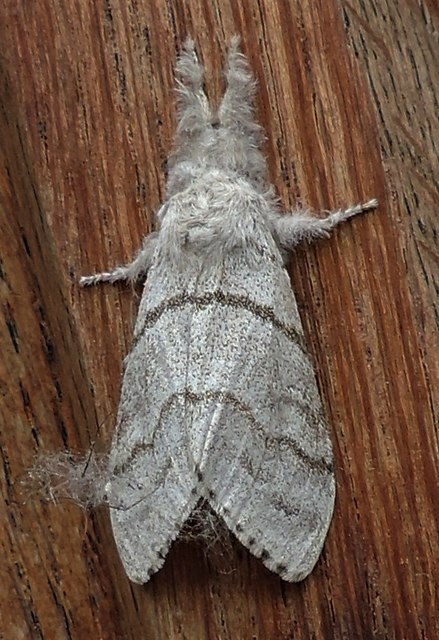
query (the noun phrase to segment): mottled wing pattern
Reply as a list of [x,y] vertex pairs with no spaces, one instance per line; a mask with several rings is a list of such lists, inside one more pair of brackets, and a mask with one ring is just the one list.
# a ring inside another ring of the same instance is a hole
[[114,536],[127,574],[133,582],[144,583],[162,566],[170,544],[177,536],[184,522],[190,514],[199,498],[193,490],[196,483],[193,462],[188,455],[187,435],[182,426],[185,419],[185,397],[177,391],[186,385],[187,359],[184,355],[188,348],[185,338],[191,317],[178,316],[178,331],[174,325],[175,319],[165,314],[156,317],[150,310],[158,308],[162,297],[172,296],[179,284],[174,277],[171,284],[164,278],[157,278],[152,268],[141,303],[132,351],[126,359],[116,435],[112,445],[110,463],[112,471],[112,480],[108,489],[108,499],[111,506],[111,518]]
[[331,448],[310,359],[306,352],[301,324],[289,280],[274,242],[268,235],[260,252],[265,258],[251,267],[235,252],[205,271],[185,270],[170,279],[151,271],[139,311],[133,350],[127,358],[119,414],[119,424],[111,455],[113,475],[108,498],[116,503],[111,512],[114,535],[127,572],[133,581],[144,582],[162,565],[169,546],[201,496],[207,498],[238,538],[271,569],[292,581],[302,580],[312,569],[321,551],[332,514],[335,491]]
[[191,414],[191,445],[201,491],[243,544],[270,568],[289,581],[299,581],[309,574],[318,559],[332,516],[335,493],[331,444],[324,419],[311,361],[306,351],[300,319],[287,274],[281,263],[281,258],[274,247],[271,260],[265,260],[254,271],[239,265],[236,256],[225,261],[221,274],[198,287],[199,306],[193,314],[186,395]]

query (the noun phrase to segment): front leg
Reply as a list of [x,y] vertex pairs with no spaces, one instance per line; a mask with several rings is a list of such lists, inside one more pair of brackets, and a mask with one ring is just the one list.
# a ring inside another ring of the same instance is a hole
[[373,199],[365,203],[353,206],[345,210],[341,210],[331,213],[324,218],[318,218],[305,211],[295,211],[290,215],[279,215],[273,216],[272,221],[278,243],[283,250],[290,250],[303,241],[310,241],[320,238],[329,236],[332,229],[339,224],[358,214],[374,209],[378,206],[378,200]]
[[133,283],[146,276],[149,269],[152,265],[154,253],[157,245],[158,232],[153,232],[145,238],[142,248],[133,261],[126,265],[116,267],[114,270],[86,276],[80,278],[80,286],[89,286],[104,282],[114,283],[120,281],[127,281]]

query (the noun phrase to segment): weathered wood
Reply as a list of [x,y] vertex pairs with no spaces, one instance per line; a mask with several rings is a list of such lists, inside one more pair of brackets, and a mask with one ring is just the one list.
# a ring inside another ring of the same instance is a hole
[[[7,0],[0,6],[0,242],[1,358],[0,362],[2,489],[0,576],[0,639],[27,638],[177,638],[412,639],[439,635],[437,578],[439,504],[438,477],[438,246],[436,212],[438,207],[438,10],[435,2],[308,0],[251,2],[192,0],[182,2],[133,0],[28,2]],[[222,91],[221,69],[229,37],[241,32],[243,47],[260,82],[259,114],[268,134],[266,148],[273,180],[285,205],[304,203],[322,210],[378,196],[380,209],[338,230],[330,241],[301,250],[292,257],[291,272],[332,427],[337,459],[338,500],[324,554],[311,577],[299,585],[284,584],[237,544],[222,555],[220,546],[206,555],[201,544],[176,543],[164,567],[145,588],[129,584],[119,562],[104,509],[88,517],[72,504],[43,505],[36,494],[24,501],[20,481],[38,451],[85,448],[92,438],[109,443],[118,399],[122,361],[129,348],[138,298],[121,286],[79,291],[77,276],[129,260],[150,227],[164,191],[164,166],[175,128],[173,69],[177,47],[188,33],[195,37],[207,70],[207,91],[216,100]]]

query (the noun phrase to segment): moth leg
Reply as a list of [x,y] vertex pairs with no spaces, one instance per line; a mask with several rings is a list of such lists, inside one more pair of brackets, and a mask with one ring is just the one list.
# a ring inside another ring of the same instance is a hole
[[231,39],[226,72],[227,87],[218,112],[218,117],[221,125],[225,127],[244,129],[246,135],[251,135],[256,130],[259,134],[260,128],[254,121],[254,101],[257,85],[250,69],[246,58],[241,52],[239,48],[240,40],[239,36],[235,36]]
[[344,210],[340,210],[330,213],[324,218],[318,218],[305,211],[296,211],[289,215],[278,215],[272,219],[277,240],[282,249],[290,250],[303,241],[310,241],[324,237],[329,237],[330,233],[335,226],[361,213],[374,209],[378,206],[378,200],[373,199],[365,203],[352,206]]
[[240,40],[239,36],[234,36],[231,41],[229,50],[227,66],[225,71],[227,87],[217,114],[217,118],[220,129],[224,129],[226,135],[220,136],[217,145],[217,154],[219,163],[224,164],[227,168],[244,173],[249,180],[260,185],[264,185],[263,190],[268,188],[267,180],[268,174],[266,160],[260,149],[264,136],[262,128],[255,120],[255,109],[254,104],[257,85],[246,58],[239,49]]
[[145,238],[142,248],[133,261],[127,265],[119,266],[109,272],[104,272],[82,277],[80,279],[80,286],[88,286],[98,284],[104,282],[108,282],[113,283],[121,281],[127,281],[133,283],[146,276],[148,271],[152,264],[158,237],[158,232],[153,232]]
[[191,140],[196,135],[204,132],[207,126],[211,122],[212,116],[208,100],[203,88],[204,72],[203,66],[199,62],[195,49],[194,41],[188,37],[184,44],[176,65],[178,102],[177,107],[178,115],[177,138],[177,145],[182,152],[185,139]]
[[192,181],[195,175],[199,175],[201,167],[199,161],[208,151],[211,141],[211,130],[212,114],[208,100],[203,88],[204,70],[198,59],[192,39],[187,39],[176,64],[177,114],[177,127],[174,148],[169,160],[169,173],[167,183],[167,194],[169,198],[185,189]]

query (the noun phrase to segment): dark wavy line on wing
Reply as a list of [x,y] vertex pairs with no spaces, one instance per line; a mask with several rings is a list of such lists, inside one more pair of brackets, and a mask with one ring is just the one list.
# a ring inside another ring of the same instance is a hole
[[188,305],[193,305],[200,310],[212,304],[218,304],[248,311],[254,315],[271,324],[283,333],[301,349],[305,354],[307,351],[304,336],[294,327],[280,320],[270,306],[256,303],[247,296],[235,294],[226,293],[218,289],[212,292],[208,292],[200,295],[184,293],[165,300],[156,307],[145,314],[144,319],[143,326],[135,342],[136,343],[140,340],[145,330],[155,324],[164,313],[178,309]]
[[[159,419],[155,432],[159,429],[166,414],[172,406],[175,400],[182,397],[185,401],[194,405],[207,400],[215,400],[232,405],[236,410],[245,415],[255,429],[262,433],[265,440],[265,446],[268,448],[289,448],[308,467],[323,474],[331,474],[333,471],[333,465],[324,458],[313,458],[306,453],[302,448],[299,443],[292,438],[287,436],[280,436],[266,435],[265,429],[256,419],[251,408],[231,393],[213,390],[208,390],[202,393],[195,393],[189,388],[188,388],[170,395],[161,408]],[[115,475],[125,473],[127,469],[142,452],[147,450],[152,451],[154,447],[153,442],[140,442],[135,445],[126,461],[115,468],[114,471]],[[308,416],[308,423],[312,417]]]

